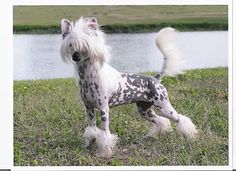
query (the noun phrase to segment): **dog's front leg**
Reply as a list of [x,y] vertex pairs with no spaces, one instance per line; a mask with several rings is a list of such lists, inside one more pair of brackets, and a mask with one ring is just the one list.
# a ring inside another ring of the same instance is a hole
[[101,109],[101,111],[102,129],[99,135],[96,140],[98,147],[98,148],[97,152],[99,156],[110,157],[113,153],[114,152],[117,139],[117,135],[111,134],[109,128],[109,107],[108,107]]
[[85,128],[84,137],[85,142],[84,147],[88,147],[90,144],[90,143],[92,140],[97,138],[100,133],[100,129],[98,127],[97,129],[96,123],[96,119],[95,115],[94,108],[86,107],[87,116],[88,120],[88,125],[86,129]]

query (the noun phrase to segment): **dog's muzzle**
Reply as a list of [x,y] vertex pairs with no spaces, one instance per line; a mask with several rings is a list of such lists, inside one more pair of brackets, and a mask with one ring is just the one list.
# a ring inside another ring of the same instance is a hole
[[74,52],[72,56],[72,60],[76,62],[82,61],[81,60],[81,58],[79,52]]
[[78,52],[74,52],[72,56],[72,60],[76,62],[76,63],[80,63],[88,59],[88,57],[86,57],[82,52],[82,54]]

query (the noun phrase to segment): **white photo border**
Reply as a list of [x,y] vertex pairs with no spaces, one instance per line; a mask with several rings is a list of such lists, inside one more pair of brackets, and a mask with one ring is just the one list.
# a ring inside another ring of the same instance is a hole
[[[2,31],[0,32],[1,42],[2,61],[0,63],[0,80],[1,84],[0,93],[0,100],[1,98],[0,108],[0,169],[10,169],[18,171],[47,170],[59,170],[57,171],[66,170],[231,170],[233,167],[233,162],[232,151],[236,152],[232,145],[232,142],[236,143],[235,138],[233,142],[232,128],[236,129],[236,126],[233,127],[233,119],[235,124],[235,117],[233,118],[233,95],[236,95],[235,90],[233,93],[233,70],[235,74],[236,69],[232,65],[236,66],[235,60],[233,60],[233,35],[235,41],[235,31],[233,32],[233,26],[232,22],[235,18],[235,11],[233,16],[233,0],[88,0],[17,0],[5,2],[0,9],[1,25]],[[13,155],[13,85],[13,30],[13,5],[228,5],[228,56],[228,66],[229,100],[228,98],[229,106],[229,144],[229,166],[55,166],[39,166],[35,167],[29,166],[25,167],[21,166],[14,166]],[[234,6],[234,11],[236,10]]]

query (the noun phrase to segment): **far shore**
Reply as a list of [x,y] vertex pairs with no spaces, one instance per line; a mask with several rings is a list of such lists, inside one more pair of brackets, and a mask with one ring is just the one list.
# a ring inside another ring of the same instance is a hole
[[86,6],[75,5],[71,6],[56,6],[54,5],[50,6],[13,6],[13,32],[16,34],[24,33],[25,34],[47,34],[60,33],[60,22],[63,17],[72,21],[76,21],[80,16],[89,17],[97,17],[98,23],[102,25],[101,29],[102,29],[107,33],[133,33],[156,32],[164,27],[172,27],[180,31],[209,31],[228,30],[228,10],[226,5],[143,5],[137,6],[133,5],[123,6],[125,5],[100,6],[102,5]]
[[[156,32],[162,28],[167,27],[172,27],[180,31],[211,31],[228,30],[228,26],[227,24],[209,23],[176,23],[174,24],[163,23],[159,24],[143,24],[123,25],[106,25],[100,28],[106,32],[104,33],[141,33],[152,32]],[[61,30],[59,26],[53,25],[44,26],[30,25],[18,25],[13,27],[13,32],[16,34],[59,34]]]

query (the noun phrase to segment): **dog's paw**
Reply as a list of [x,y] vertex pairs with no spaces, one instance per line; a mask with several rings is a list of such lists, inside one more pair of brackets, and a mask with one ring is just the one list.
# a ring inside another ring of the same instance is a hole
[[172,129],[170,120],[166,118],[162,117],[158,116],[160,117],[155,118],[155,123],[152,123],[152,126],[150,130],[145,136],[144,138],[150,137],[154,137],[156,134],[165,135],[167,133],[172,131],[174,129]]
[[101,131],[100,129],[95,126],[88,126],[85,130],[83,137],[84,137],[84,144],[81,146],[86,148],[90,145],[91,141],[92,141],[98,137]]
[[113,134],[112,134],[108,131],[102,131],[101,133],[96,140],[96,142],[98,146],[97,152],[97,156],[102,157],[111,157],[113,155],[116,148],[116,144],[118,140],[118,139],[117,135]]
[[179,119],[177,126],[177,129],[178,133],[182,135],[188,139],[193,141],[197,138],[198,132],[197,128],[193,123],[190,118],[186,117],[188,116],[184,116],[180,114],[178,115]]

